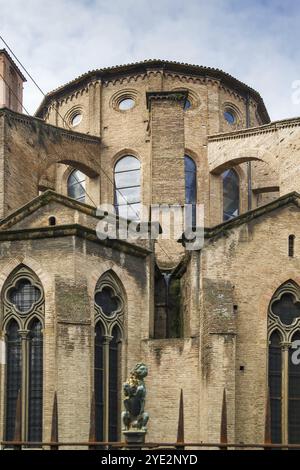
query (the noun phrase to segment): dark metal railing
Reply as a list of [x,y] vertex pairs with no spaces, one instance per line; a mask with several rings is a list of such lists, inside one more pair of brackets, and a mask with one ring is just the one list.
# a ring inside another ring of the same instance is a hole
[[22,433],[22,412],[21,393],[19,392],[16,405],[15,430],[13,441],[4,441],[0,442],[1,448],[12,448],[15,450],[22,450],[22,448],[38,448],[42,450],[58,450],[61,448],[85,448],[89,450],[128,450],[132,449],[155,450],[160,450],[164,449],[173,450],[211,449],[228,450],[234,450],[251,449],[260,450],[283,449],[300,449],[300,444],[273,444],[271,441],[271,418],[270,401],[269,392],[267,398],[265,418],[265,430],[264,443],[228,443],[228,437],[227,414],[227,403],[226,392],[224,388],[223,396],[220,431],[220,442],[215,443],[193,442],[185,442],[184,435],[184,413],[183,390],[180,395],[178,425],[176,442],[148,442],[144,443],[112,442],[100,442],[96,440],[95,409],[95,399],[94,395],[92,396],[90,417],[90,423],[89,440],[76,442],[72,441],[59,441],[58,418],[58,406],[57,393],[55,392],[54,396],[52,416],[51,437],[51,441],[35,442],[23,441],[21,437]]

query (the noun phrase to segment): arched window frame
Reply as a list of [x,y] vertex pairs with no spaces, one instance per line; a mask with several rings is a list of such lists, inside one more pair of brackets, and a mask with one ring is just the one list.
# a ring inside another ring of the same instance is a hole
[[[35,321],[39,322],[41,327],[41,335],[43,339],[45,296],[42,285],[37,276],[30,269],[25,266],[21,265],[13,271],[4,284],[1,295],[1,329],[5,342],[7,342],[7,333],[12,321],[17,322],[21,345],[21,386],[22,416],[22,427],[21,431],[23,440],[29,440],[32,433],[29,428],[30,418],[29,414],[31,402],[30,396],[31,392],[30,388],[31,380],[30,364],[32,333],[32,326]],[[10,300],[9,296],[10,290],[16,288],[20,280],[26,280],[40,291],[40,296],[36,302],[34,302],[29,310],[25,312],[21,312]],[[40,372],[42,384],[43,382],[44,367],[43,346],[43,340],[42,341],[42,368]],[[6,410],[7,402],[7,395],[8,391],[6,387],[3,396],[3,409]],[[4,435],[6,435],[7,429],[6,412],[5,410],[4,431]],[[42,441],[43,435],[42,418],[41,416],[40,435]],[[4,372],[4,383],[7,383],[5,378],[7,373],[7,363]],[[42,385],[41,396],[41,400],[43,403],[43,387]],[[43,404],[42,406],[41,415],[43,415]]]
[[[241,207],[241,181],[240,176],[238,172],[235,168],[229,168],[224,172],[223,172],[221,176],[222,190],[222,213],[223,221],[225,222],[234,218],[240,215]],[[225,204],[224,191],[225,190],[224,185],[224,177],[226,172],[230,172],[236,177],[237,181],[237,187],[237,202],[236,206],[237,214],[235,215],[230,216],[226,216],[225,208]]]
[[[290,294],[294,297],[295,303],[300,301],[300,287],[292,281],[288,281],[279,288],[271,299],[268,312],[268,344],[270,348],[272,334],[277,331],[281,337],[281,343],[280,343],[282,354],[281,360],[282,368],[281,375],[282,373],[281,408],[281,439],[283,444],[289,444],[289,403],[290,397],[289,388],[290,374],[289,372],[290,368],[289,363],[292,350],[292,345],[295,335],[300,334],[300,315],[289,325],[283,323],[277,315],[272,311],[272,306],[281,299],[284,294]],[[268,368],[268,377],[270,381],[269,372],[269,365]],[[299,427],[300,425],[300,415],[299,417]]]
[[[135,155],[131,154],[124,154],[117,159],[114,168],[114,205],[117,215],[124,216],[120,211],[120,208],[127,206],[127,218],[133,220],[140,220],[141,215],[140,210],[141,210],[142,196],[142,184],[141,179],[142,173],[141,162],[139,158]],[[123,183],[122,185],[117,184],[117,175],[129,173],[128,174],[139,171],[137,184],[132,185]],[[137,163],[137,168],[126,170],[118,170],[118,167],[122,162],[125,158],[130,158]],[[138,196],[136,200],[128,202],[126,191],[127,191],[133,188],[139,188],[138,192]]]
[[[125,297],[124,289],[119,281],[113,272],[106,272],[99,280],[96,286],[94,295],[101,292],[105,288],[109,288],[118,300],[118,308],[109,316],[104,313],[101,307],[94,302],[95,316],[95,339],[97,325],[101,325],[103,334],[102,347],[102,358],[103,362],[102,373],[102,378],[98,379],[98,383],[102,383],[103,408],[101,412],[103,419],[102,424],[97,418],[97,408],[96,411],[96,434],[103,437],[103,441],[116,440],[120,439],[120,421],[121,401],[120,390],[122,371],[122,344],[124,336]],[[117,412],[115,416],[117,421],[113,423],[111,419],[112,407],[110,405],[112,372],[111,365],[112,356],[114,353],[115,345],[117,345],[118,353],[117,378],[118,386],[116,392],[117,408]],[[94,376],[96,409],[98,401],[97,399],[96,376]],[[117,435],[112,435],[112,427],[117,431]],[[114,334],[117,330],[118,336],[115,343]],[[94,360],[96,364],[96,355]],[[102,426],[101,430],[98,426]]]
[[[70,197],[79,202],[85,203],[86,201],[86,175],[81,171],[77,169],[72,169],[69,174],[67,180],[67,193],[68,197]],[[83,187],[83,189],[80,196],[76,197],[74,197],[70,194],[71,190],[74,187]],[[75,182],[71,183],[72,178],[75,179]]]
[[[185,204],[192,204],[192,226],[196,226],[196,216],[197,194],[197,165],[195,161],[189,154],[185,154],[184,158],[185,172]],[[193,185],[188,180],[188,176],[192,174],[194,178]],[[187,166],[188,166],[187,162],[191,163],[192,169],[187,170]],[[192,201],[189,199],[193,199],[190,197],[193,192],[195,196]],[[187,220],[188,226],[191,223]]]

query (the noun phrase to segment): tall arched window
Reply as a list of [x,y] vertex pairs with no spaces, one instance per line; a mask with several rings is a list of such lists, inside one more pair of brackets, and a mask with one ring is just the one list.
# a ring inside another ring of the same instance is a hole
[[239,178],[237,173],[234,169],[230,169],[225,171],[222,175],[223,185],[223,220],[226,221],[238,216],[239,214],[240,197],[239,195],[240,189]]
[[117,215],[132,220],[139,220],[141,207],[141,194],[140,171],[140,161],[134,156],[127,155],[123,157],[116,163],[114,173],[114,182],[115,186],[114,203]]
[[6,397],[5,401],[6,409],[6,424],[5,441],[12,441],[14,437],[15,423],[16,409],[18,394],[21,388],[22,378],[22,353],[21,338],[19,334],[19,325],[15,320],[11,320],[7,326],[6,333],[6,365]]
[[119,419],[121,414],[120,405],[121,376],[120,372],[121,358],[121,332],[119,327],[115,325],[112,331],[112,338],[109,344],[109,441],[113,442],[118,440],[119,430]]
[[86,177],[82,172],[78,170],[73,170],[75,171],[72,171],[68,179],[67,184],[68,196],[80,202],[85,202],[85,198],[86,190],[85,192],[86,182]]
[[33,319],[28,328],[29,332],[28,340],[29,344],[29,372],[28,377],[29,381],[28,402],[28,440],[34,442],[38,442],[42,441],[42,433],[43,389],[43,344],[42,325],[40,321],[36,319]]
[[282,379],[282,364],[281,345],[282,339],[280,333],[276,331],[271,334],[269,345],[269,386],[270,394],[271,416],[272,443],[281,443],[281,401]]
[[95,363],[94,367],[95,397],[96,419],[96,437],[97,441],[103,441],[103,429],[104,415],[103,411],[104,405],[104,399],[103,395],[104,389],[104,356],[103,352],[104,334],[104,329],[101,322],[99,320],[96,325],[95,332],[95,357],[94,359]]
[[8,442],[14,438],[17,399],[19,392],[22,402],[22,439],[31,442],[42,442],[43,404],[43,343],[42,324],[44,313],[44,299],[42,286],[34,273],[22,265],[9,278],[5,284],[2,294],[2,306],[3,326],[6,337],[6,364],[5,417],[5,438]]
[[124,294],[120,282],[112,272],[108,272],[98,281],[95,292],[95,343],[94,376],[95,397],[96,411],[96,436],[98,441],[118,441],[120,437],[121,385],[121,379],[122,329],[124,313]]
[[300,288],[294,283],[290,281],[280,287],[273,297],[270,304],[268,320],[269,328],[272,332],[269,339],[269,384],[271,407],[271,434],[273,443],[291,444],[300,442],[300,366],[299,361],[300,333]]
[[196,226],[196,215],[197,193],[197,168],[195,163],[193,159],[187,155],[185,155],[185,203],[192,206],[192,219],[191,221],[187,219],[188,226],[193,225],[191,226]]

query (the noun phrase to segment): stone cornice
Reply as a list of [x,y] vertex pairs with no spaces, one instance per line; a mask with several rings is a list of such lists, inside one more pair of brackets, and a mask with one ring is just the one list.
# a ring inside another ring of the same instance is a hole
[[91,136],[86,134],[75,132],[71,130],[64,129],[47,123],[42,119],[33,116],[29,116],[24,114],[18,113],[7,108],[0,108],[0,117],[3,116],[10,122],[17,122],[32,127],[40,128],[42,127],[46,133],[54,135],[60,134],[58,135],[69,140],[76,141],[81,141],[86,143],[99,145],[101,142],[101,138],[96,136]]
[[270,133],[278,131],[280,129],[292,127],[300,127],[300,117],[298,118],[293,118],[277,121],[272,122],[269,124],[251,128],[238,130],[231,132],[222,133],[208,136],[208,142],[214,142],[228,140],[238,139],[248,137],[255,135]]
[[170,61],[166,61],[158,59],[146,60],[141,62],[95,70],[86,73],[66,84],[47,94],[37,111],[35,116],[44,117],[46,111],[53,100],[58,100],[80,88],[85,88],[92,81],[101,80],[104,85],[110,82],[115,82],[121,80],[131,80],[136,81],[138,77],[144,78],[149,72],[153,73],[155,70],[162,71],[166,75],[169,73],[178,74],[178,76],[184,76],[188,80],[192,79],[211,80],[225,85],[241,94],[245,95],[249,94],[258,104],[259,111],[265,121],[269,123],[270,119],[264,103],[259,93],[244,83],[238,80],[229,74],[219,69]]
[[76,236],[122,252],[124,252],[137,257],[146,257],[153,252],[140,246],[131,244],[123,240],[114,240],[110,239],[100,240],[94,230],[79,224],[71,224],[69,225],[63,225],[51,227],[30,228],[14,230],[0,231],[0,242],[31,240],[68,237],[72,237]]
[[184,106],[184,104],[188,96],[188,91],[186,90],[179,90],[175,91],[171,91],[151,92],[146,92],[147,108],[150,109],[151,107],[151,102],[154,101],[170,100],[173,101],[182,101]]

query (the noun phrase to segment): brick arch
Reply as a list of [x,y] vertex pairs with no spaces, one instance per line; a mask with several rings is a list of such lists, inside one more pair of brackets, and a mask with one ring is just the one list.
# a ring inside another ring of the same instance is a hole
[[63,158],[62,156],[58,155],[49,155],[49,161],[45,163],[40,163],[38,172],[40,180],[43,176],[49,169],[52,165],[61,163],[69,166],[73,169],[79,170],[86,175],[91,178],[98,177],[100,174],[101,168],[100,170],[100,165],[96,164],[90,162],[86,157],[75,156]]
[[260,162],[264,161],[261,158],[257,157],[252,157],[248,156],[242,157],[244,156],[238,156],[225,161],[210,170],[210,173],[214,175],[220,175],[225,171],[240,164],[252,161],[256,161]]

